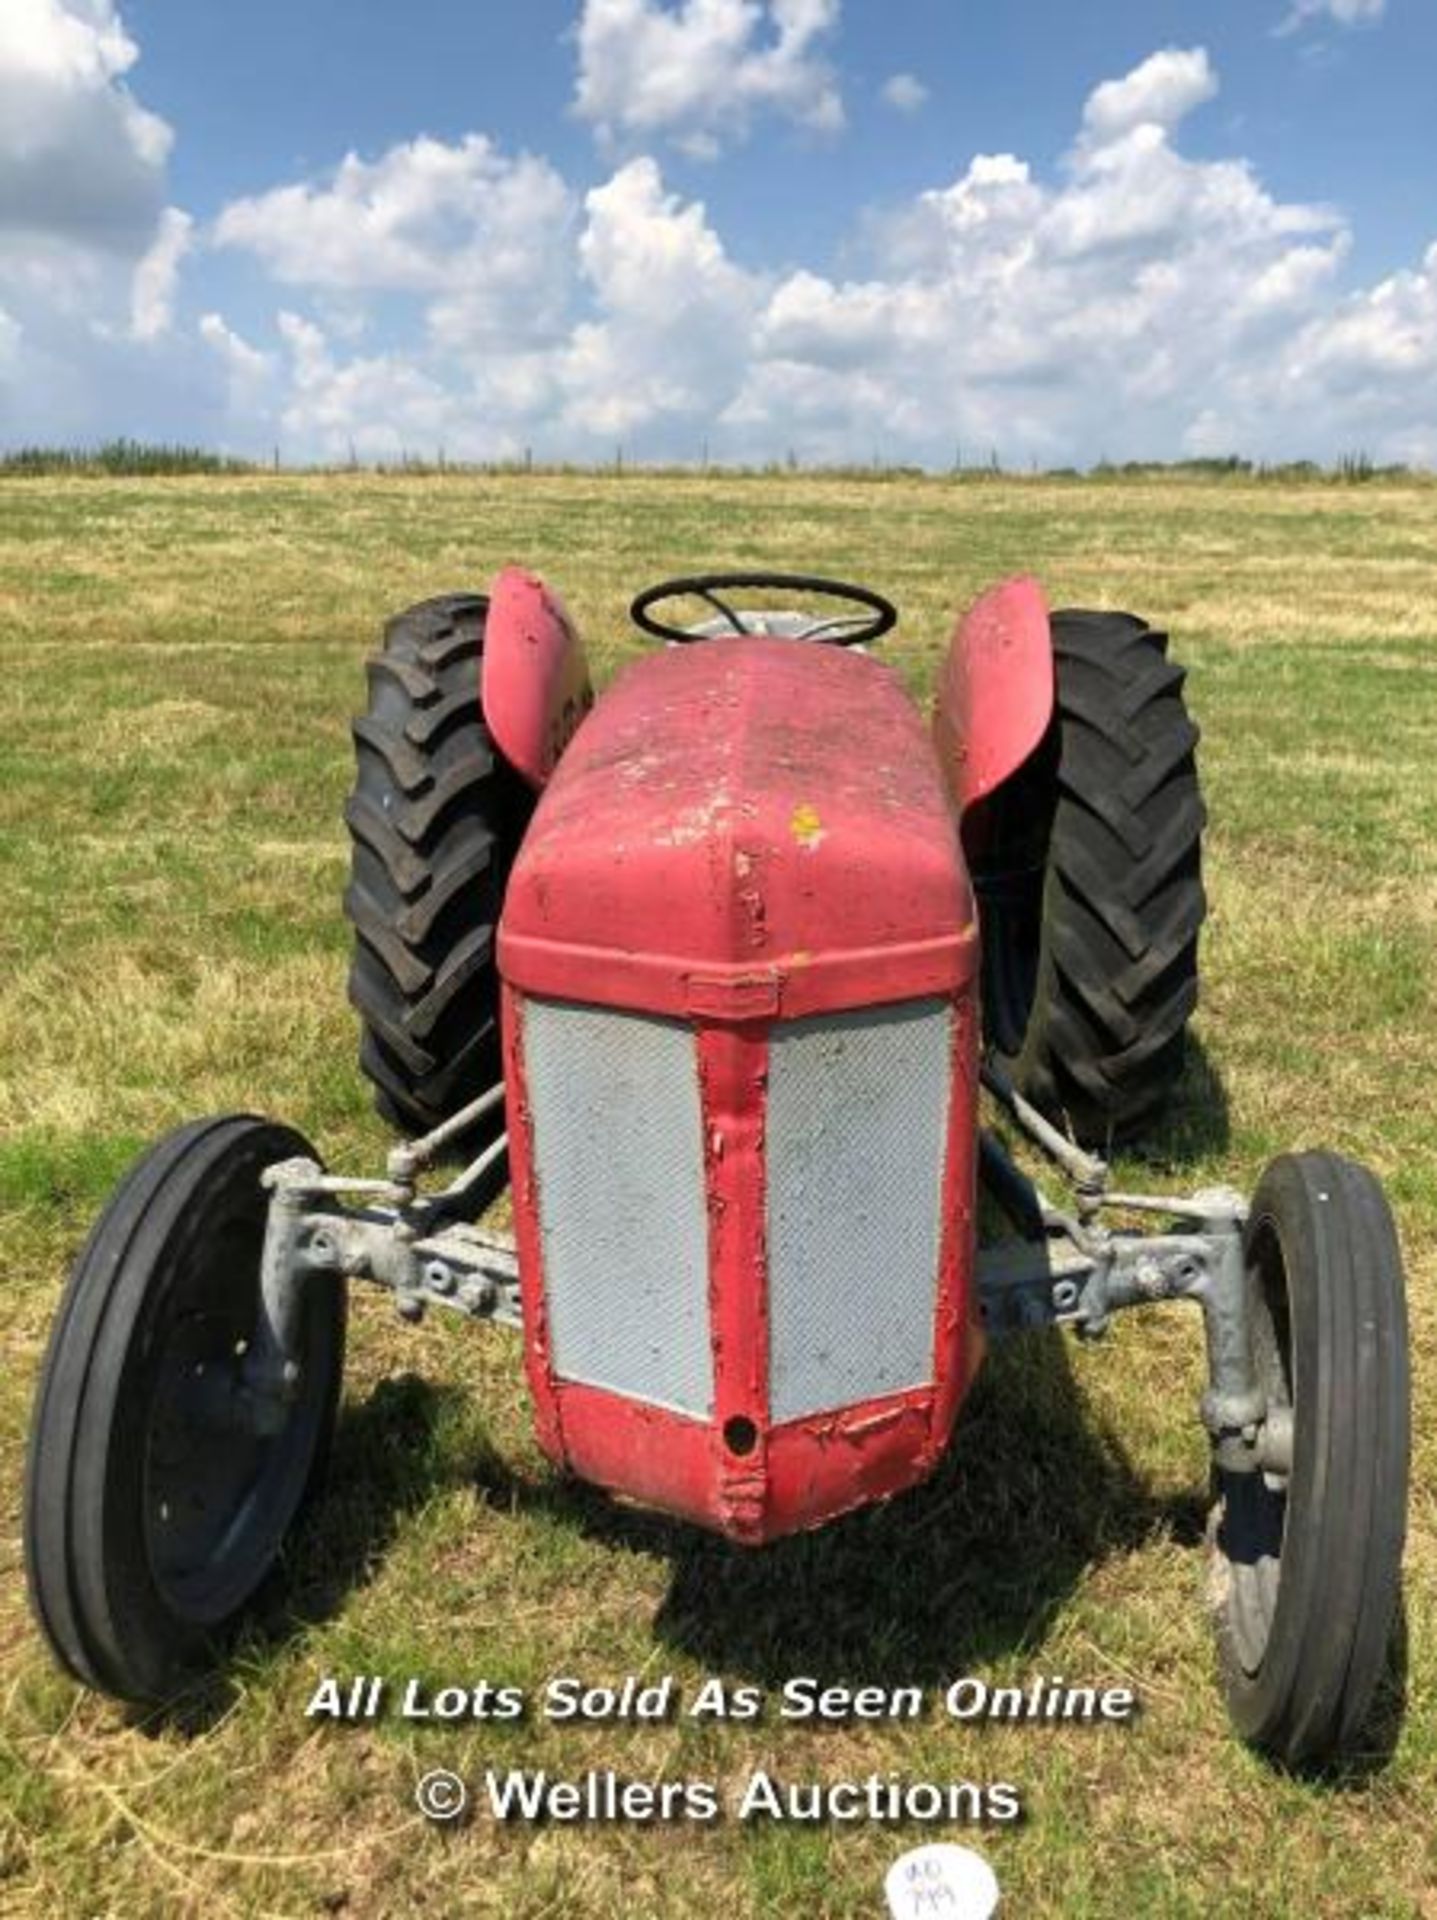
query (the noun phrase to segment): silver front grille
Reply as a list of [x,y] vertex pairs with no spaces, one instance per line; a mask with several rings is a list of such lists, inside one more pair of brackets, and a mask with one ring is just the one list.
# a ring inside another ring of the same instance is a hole
[[713,1413],[713,1377],[709,1332],[707,1214],[696,1046],[692,1030],[674,1021],[532,998],[523,1004],[523,1050],[531,1113],[545,1292],[555,1374],[700,1418]]
[[772,1032],[767,1125],[770,1386],[771,1416],[776,1423],[932,1381],[943,1167],[950,1079],[951,1007],[943,1000],[923,1000],[797,1021]]

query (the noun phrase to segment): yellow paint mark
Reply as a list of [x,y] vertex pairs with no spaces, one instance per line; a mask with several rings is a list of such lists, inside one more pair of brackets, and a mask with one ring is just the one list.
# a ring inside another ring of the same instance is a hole
[[790,823],[790,831],[800,847],[810,851],[816,849],[826,835],[817,810],[810,804],[804,803],[796,808]]

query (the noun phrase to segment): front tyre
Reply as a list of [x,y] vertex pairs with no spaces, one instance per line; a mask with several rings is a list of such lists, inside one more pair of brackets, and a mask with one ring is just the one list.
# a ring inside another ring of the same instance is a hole
[[1311,1765],[1350,1753],[1369,1713],[1384,1666],[1398,1598],[1409,1464],[1409,1360],[1401,1255],[1392,1218],[1378,1181],[1365,1168],[1331,1153],[1280,1156],[1266,1169],[1254,1197],[1245,1236],[1253,1355],[1271,1409],[1291,1409],[1292,1453],[1290,1473],[1220,1473],[1213,1529],[1213,1596],[1222,1682],[1232,1720],[1246,1738],[1288,1765]]
[[110,1200],[76,1262],[54,1323],[32,1418],[25,1495],[25,1553],[31,1600],[40,1626],[60,1662],[82,1683],[138,1703],[166,1698],[208,1662],[215,1641],[234,1625],[269,1570],[327,1449],[341,1381],[345,1309],[343,1283],[327,1275],[306,1280],[300,1328],[300,1389],[277,1433],[263,1433],[250,1412],[241,1371],[260,1313],[260,1263],[269,1201],[259,1179],[266,1166],[314,1152],[297,1132],[247,1115],[189,1123],[161,1140],[134,1167]]

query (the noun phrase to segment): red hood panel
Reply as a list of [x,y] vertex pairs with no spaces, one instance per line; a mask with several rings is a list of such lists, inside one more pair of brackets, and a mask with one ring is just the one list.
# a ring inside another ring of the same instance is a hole
[[976,947],[973,906],[951,809],[927,729],[893,672],[873,659],[825,645],[756,637],[715,640],[664,650],[629,667],[605,695],[563,758],[535,814],[509,883],[500,933],[500,969],[521,990],[721,1019],[774,1017],[958,989],[971,974]]

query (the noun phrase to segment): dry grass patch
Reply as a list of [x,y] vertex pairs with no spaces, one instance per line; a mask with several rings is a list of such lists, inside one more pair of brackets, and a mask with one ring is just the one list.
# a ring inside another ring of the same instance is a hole
[[[1437,611],[1424,586],[1437,523],[1437,488],[691,477],[352,476],[0,482],[0,861],[0,1235],[9,1285],[0,1366],[0,1913],[314,1915],[872,1915],[887,1862],[921,1832],[879,1826],[531,1829],[483,1820],[444,1836],[415,1820],[411,1789],[425,1767],[535,1766],[738,1781],[760,1763],[797,1782],[866,1775],[1015,1780],[1030,1818],[981,1835],[1015,1912],[1386,1915],[1432,1913],[1437,1823],[1437,1451],[1429,1385],[1437,1362],[1437,1018],[1432,954],[1437,787],[1424,703]],[[28,1623],[18,1573],[20,1456],[49,1310],[88,1221],[141,1140],[199,1111],[234,1107],[283,1113],[345,1166],[372,1169],[387,1143],[354,1072],[341,920],[349,720],[382,615],[430,593],[477,583],[512,558],[551,576],[590,635],[601,679],[641,648],[623,625],[628,597],[661,573],[747,563],[868,578],[904,610],[890,659],[923,698],[959,605],[997,575],[1036,571],[1058,603],[1129,605],[1171,629],[1204,734],[1212,902],[1197,1053],[1177,1118],[1125,1177],[1173,1187],[1252,1179],[1270,1152],[1320,1139],[1367,1156],[1392,1179],[1411,1277],[1418,1437],[1408,1559],[1406,1717],[1377,1728],[1370,1765],[1335,1783],[1284,1779],[1238,1747],[1223,1724],[1204,1612],[1205,1443],[1192,1411],[1203,1368],[1197,1315],[1136,1316],[1094,1352],[1033,1340],[996,1352],[933,1485],[813,1536],[749,1556],[556,1479],[536,1450],[517,1345],[455,1326],[401,1330],[379,1300],[356,1297],[333,1480],[223,1687],[181,1717],[139,1725],[56,1675]],[[370,1671],[440,1680],[671,1673],[688,1696],[710,1672],[774,1690],[789,1675],[941,1688],[960,1673],[1136,1683],[1145,1707],[1133,1729],[966,1727],[943,1717],[821,1731],[768,1716],[757,1726],[316,1728],[303,1710],[320,1674]]]
[[226,722],[225,709],[207,702],[190,699],[161,699],[131,710],[114,711],[104,716],[94,736],[94,757],[101,761],[122,760],[158,754],[208,738]]

